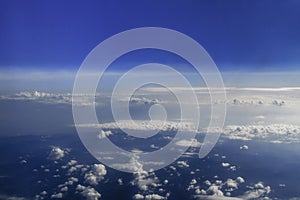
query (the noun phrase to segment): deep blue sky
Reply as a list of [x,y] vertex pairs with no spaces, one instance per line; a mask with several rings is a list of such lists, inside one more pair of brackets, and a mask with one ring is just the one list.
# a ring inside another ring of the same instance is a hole
[[138,27],[155,26],[170,28],[180,31],[196,39],[209,53],[222,71],[233,71],[237,70],[254,71],[277,71],[296,70],[300,69],[300,1],[221,1],[165,1],[121,1],[117,2],[111,1],[80,1],[20,1],[2,0],[0,4],[0,65],[1,69],[13,68],[38,69],[42,70],[61,69],[77,69],[85,57],[96,45],[110,36],[125,30]]

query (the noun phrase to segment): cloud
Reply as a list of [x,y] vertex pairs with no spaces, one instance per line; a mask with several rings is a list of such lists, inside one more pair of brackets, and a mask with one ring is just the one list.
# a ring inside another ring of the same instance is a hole
[[241,148],[239,149],[244,150],[248,150],[250,148],[246,145],[243,145],[239,147]]
[[177,161],[178,166],[181,167],[189,167],[189,163],[188,165],[187,161]]
[[100,139],[102,139],[108,137],[110,135],[112,135],[112,132],[108,130],[109,131],[105,131],[101,130],[97,137]]
[[230,163],[224,163],[223,161],[222,166],[225,167],[229,167],[230,165]]
[[261,182],[259,182],[253,185],[249,185],[245,187],[250,189],[246,191],[241,195],[235,197],[231,197],[231,193],[238,190],[238,189],[241,184],[245,184],[245,179],[241,177],[238,177],[234,179],[229,178],[225,181],[217,180],[211,183],[208,179],[204,182],[206,186],[195,185],[195,181],[191,181],[190,185],[189,185],[187,190],[192,191],[194,191],[195,195],[194,194],[195,199],[218,199],[223,200],[221,199],[228,200],[233,199],[237,200],[238,199],[242,200],[259,199],[269,199],[268,196],[270,194],[271,190],[270,186],[266,186]]
[[131,98],[130,99],[130,104],[141,105],[152,105],[156,104],[161,103],[161,100],[157,98],[153,98],[141,97],[133,97]]
[[179,146],[187,147],[191,146],[189,147],[200,147],[201,145],[201,143],[197,141],[198,140],[194,138],[190,140],[181,140],[176,142],[175,144]]
[[105,166],[101,164],[95,164],[91,166],[91,170],[84,175],[85,182],[86,182],[92,185],[97,185],[100,181],[104,179],[104,177],[107,173]]
[[179,130],[191,131],[195,131],[196,129],[194,124],[187,122],[163,121],[157,120],[133,120],[135,121],[129,120],[119,120],[116,124],[116,122],[105,123],[99,124],[79,124],[79,126],[86,127],[94,127],[103,129],[114,130],[120,130],[118,129],[128,130],[149,131],[149,130],[164,131],[171,131],[181,129]]
[[[94,94],[74,94],[74,98],[72,98],[72,93],[51,93],[35,91],[33,92],[22,92],[10,95],[4,95],[0,96],[0,100],[8,100],[29,101],[33,101],[41,103],[50,104],[72,104],[80,106],[101,105],[100,99],[106,98],[105,97],[105,96],[98,94],[92,95]],[[96,100],[94,101],[95,96]]]
[[27,198],[23,197],[12,196],[1,194],[0,195],[0,199],[1,199],[5,200],[3,199],[8,200],[27,200]]
[[166,198],[157,194],[149,194],[145,196],[145,200],[162,200],[166,199]]
[[80,191],[80,194],[88,200],[98,200],[101,196],[102,195],[93,188],[91,187],[86,187],[82,185],[78,184],[76,188],[76,190]]
[[144,199],[144,196],[141,194],[135,194],[133,197],[134,200],[139,200]]
[[59,147],[52,147],[52,148],[48,156],[48,159],[53,160],[58,160],[64,157],[67,152],[68,154],[68,150],[64,150]]
[[56,194],[52,194],[50,198],[53,199],[59,199],[63,198],[63,194],[61,193],[54,193]]

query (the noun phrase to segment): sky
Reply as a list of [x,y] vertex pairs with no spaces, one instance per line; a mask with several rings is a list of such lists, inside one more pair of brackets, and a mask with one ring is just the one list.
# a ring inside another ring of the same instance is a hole
[[[14,69],[47,71],[66,70],[76,71],[89,52],[98,44],[114,34],[133,28],[153,26],[177,30],[193,38],[203,46],[214,60],[220,71],[249,71],[253,72],[298,71],[300,62],[300,1],[233,1],[161,1],[57,1],[23,1],[0,1],[0,70],[5,71]],[[152,57],[146,54],[137,56],[143,61],[148,61]],[[122,64],[117,67],[122,68]],[[131,62],[125,59],[125,62]]]

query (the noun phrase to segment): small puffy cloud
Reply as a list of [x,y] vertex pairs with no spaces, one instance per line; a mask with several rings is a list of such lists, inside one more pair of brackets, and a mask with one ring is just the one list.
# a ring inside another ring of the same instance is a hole
[[117,181],[117,182],[119,185],[123,185],[123,181],[120,177]]
[[49,154],[48,159],[53,160],[58,160],[64,157],[65,155],[68,151],[66,151],[62,149],[59,147],[52,147],[52,148]]
[[211,185],[206,192],[211,195],[220,196],[224,196],[223,192],[220,190],[219,186],[213,185]]
[[141,194],[135,194],[133,197],[134,200],[139,200],[144,199],[144,196]]
[[27,162],[28,161],[24,159],[19,162],[22,164],[26,164]]
[[78,184],[80,185],[77,185],[76,190],[80,191],[80,194],[88,200],[98,200],[101,196],[101,194],[95,190],[96,189],[90,187],[86,187],[82,185]]
[[196,179],[192,179],[190,183],[192,185],[196,184],[197,183]]
[[229,167],[230,165],[230,163],[226,163],[222,162],[222,167]]
[[200,147],[201,145],[201,143],[197,141],[198,140],[194,138],[190,140],[180,140],[176,142],[176,145],[186,147]]
[[227,182],[226,180],[225,184],[227,187],[228,188],[237,189],[238,187],[238,182],[232,179],[227,179]]
[[145,105],[152,105],[157,104],[161,102],[161,100],[156,98],[154,99],[149,98],[145,97],[132,97],[130,100],[130,104]]
[[51,197],[51,199],[59,199],[63,198],[63,194],[61,193],[55,193],[57,194],[52,194]]
[[256,189],[263,189],[264,187],[263,183],[261,182],[256,183],[254,186]]
[[91,166],[91,170],[87,172],[84,176],[85,181],[90,184],[93,185],[97,185],[100,181],[104,179],[104,175],[105,176],[107,172],[105,166],[101,164],[95,164]]
[[239,148],[242,150],[248,150],[250,148],[246,145],[243,145]]
[[189,167],[189,164],[185,161],[177,161],[178,166],[181,167]]
[[147,194],[149,195],[145,195],[145,200],[162,200],[166,199],[166,198],[157,194]]
[[245,182],[244,178],[240,177],[237,177],[236,180],[238,183],[244,183]]
[[110,135],[112,135],[112,132],[108,130],[109,131],[105,131],[101,130],[99,134],[96,136],[100,139],[102,139],[109,136]]

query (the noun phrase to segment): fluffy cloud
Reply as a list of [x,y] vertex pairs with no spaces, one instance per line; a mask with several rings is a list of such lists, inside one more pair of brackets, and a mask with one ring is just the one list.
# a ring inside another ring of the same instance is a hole
[[152,99],[153,98],[141,97],[132,97],[130,100],[130,104],[145,105],[153,105],[161,102],[161,100],[156,98]]
[[[274,143],[291,143],[300,142],[300,126],[296,125],[281,124],[259,125],[246,125],[242,126],[238,125],[229,125],[220,130],[219,128],[217,129],[210,128],[209,130],[205,129],[201,129],[197,131],[194,124],[186,122],[161,121],[155,120],[151,121],[137,120],[133,121],[127,120],[122,120],[117,123],[113,122],[100,124],[82,124],[78,126],[87,127],[98,127],[107,130],[116,130],[121,129],[126,130],[150,131],[148,130],[163,131],[173,131],[178,129],[189,132],[195,132],[199,134],[210,134],[222,132],[221,136],[231,139],[238,140],[252,140],[254,139],[268,141]],[[187,146],[190,142],[186,140],[177,141],[176,145],[183,146]],[[192,138],[192,147],[199,147],[201,144]],[[247,149],[246,144],[240,148],[243,149]],[[106,135],[99,133],[102,135]]]
[[177,161],[178,166],[181,167],[189,167],[189,164],[185,161]]
[[84,178],[86,182],[92,185],[97,185],[100,181],[104,179],[104,175],[105,176],[107,172],[105,166],[101,164],[95,164],[91,166],[91,170],[84,175]]
[[[238,126],[228,126],[224,128],[223,132],[223,136],[224,136],[230,139],[247,140],[258,139],[275,143],[287,143],[300,142],[300,126],[295,125],[275,124],[273,125],[260,125]],[[244,148],[248,148],[246,147],[244,146]]]
[[248,150],[250,148],[246,145],[243,145],[239,148],[242,150]]
[[[97,105],[102,105],[99,101],[100,98],[104,97],[98,94],[94,95],[88,94],[78,94],[74,95],[75,99],[72,99],[72,93],[51,93],[35,91],[33,92],[21,92],[16,94],[8,95],[4,95],[0,96],[0,100],[26,100],[35,101],[40,103],[51,104],[72,104],[72,102],[76,105],[84,106],[91,105],[91,103]],[[96,98],[96,102],[92,101],[95,96]]]
[[144,199],[144,196],[141,194],[135,194],[133,197],[134,200],[139,200]]
[[108,130],[109,131],[105,131],[101,130],[97,137],[100,139],[102,139],[109,136],[110,135],[112,135],[112,132]]
[[201,145],[201,143],[196,140],[198,139],[194,139],[194,138],[189,141],[190,140],[181,140],[176,142],[176,145],[186,147],[190,147],[188,146],[193,147],[200,147]]
[[211,183],[209,180],[205,181],[206,187],[198,185],[196,185],[195,181],[191,181],[190,185],[189,185],[187,190],[192,191],[194,191],[195,195],[193,196],[197,199],[218,199],[222,200],[223,199],[227,200],[232,199],[244,200],[257,199],[269,199],[268,196],[270,194],[271,190],[270,186],[266,186],[261,182],[259,182],[253,185],[248,185],[249,190],[245,192],[243,193],[245,194],[235,197],[231,197],[231,192],[238,190],[240,184],[244,184],[245,182],[244,178],[240,177],[238,177],[235,179],[228,178],[226,181],[216,180]]
[[222,166],[225,167],[229,167],[230,165],[230,163],[224,163],[223,161]]
[[49,154],[48,159],[53,160],[58,160],[64,157],[67,152],[68,154],[68,150],[64,150],[59,147],[52,147],[52,148]]
[[63,194],[61,193],[55,193],[57,194],[52,194],[51,197],[51,199],[59,199],[63,198]]
[[82,124],[78,126],[87,127],[98,127],[102,129],[115,130],[121,129],[126,130],[132,130],[147,131],[151,130],[162,131],[166,131],[179,130],[177,129],[188,131],[194,131],[196,130],[195,126],[191,123],[185,122],[163,121],[155,120],[148,121],[144,120],[137,120],[133,121],[129,120],[121,120],[116,123],[116,122],[105,123],[99,124]]
[[101,194],[95,190],[96,189],[90,187],[86,187],[82,185],[78,184],[80,185],[77,185],[76,190],[80,191],[80,194],[88,200],[98,200],[101,196]]
[[150,194],[145,196],[145,200],[163,200],[166,198],[157,194]]

